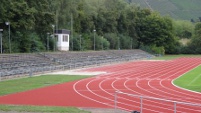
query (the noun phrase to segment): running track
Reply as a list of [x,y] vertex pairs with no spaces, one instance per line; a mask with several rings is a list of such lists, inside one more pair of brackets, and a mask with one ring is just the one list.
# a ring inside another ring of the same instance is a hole
[[[177,101],[194,103],[197,104],[201,104],[201,93],[191,92],[177,87],[172,84],[173,79],[178,77],[196,67],[201,64],[201,58],[180,58],[175,60],[167,61],[137,61],[124,63],[81,70],[86,72],[108,72],[104,74],[90,78],[85,79],[68,83],[60,84],[19,93],[2,96],[0,96],[0,104],[32,105],[49,106],[64,106],[87,107],[110,108],[114,108],[114,97],[115,91],[120,91],[126,93],[145,96],[160,98]],[[173,113],[174,111],[173,103],[148,99],[143,99],[143,113]],[[132,97],[126,95],[118,94],[117,99],[117,106],[119,109],[128,110],[126,111],[136,110],[140,111],[140,99]],[[201,106],[191,106],[187,105],[177,104],[177,113],[201,113]]]

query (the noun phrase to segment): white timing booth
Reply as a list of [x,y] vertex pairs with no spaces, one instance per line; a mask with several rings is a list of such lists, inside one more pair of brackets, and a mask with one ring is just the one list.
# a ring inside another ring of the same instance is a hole
[[55,34],[57,49],[60,51],[69,51],[69,39],[70,31],[65,29],[61,29],[63,30],[55,30]]

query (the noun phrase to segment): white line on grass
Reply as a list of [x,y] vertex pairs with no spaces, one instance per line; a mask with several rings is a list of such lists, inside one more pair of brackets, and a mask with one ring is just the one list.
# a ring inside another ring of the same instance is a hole
[[189,86],[194,82],[200,77],[201,77],[201,74],[199,75],[190,82],[187,86]]

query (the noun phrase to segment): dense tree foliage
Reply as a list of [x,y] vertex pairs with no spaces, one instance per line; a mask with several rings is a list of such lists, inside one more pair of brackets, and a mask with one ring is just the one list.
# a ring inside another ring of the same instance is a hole
[[179,20],[177,20],[173,22],[174,28],[175,33],[178,38],[180,39],[184,38],[188,38],[188,39],[192,37],[194,29],[194,25],[189,21]]
[[197,54],[201,54],[201,23],[200,22],[196,24],[195,27],[195,34],[192,39],[185,51],[186,53],[190,53],[195,54],[196,53]]
[[[34,0],[30,1],[26,0],[1,0],[0,9],[0,28],[4,29],[3,35],[4,39],[3,47],[4,53],[8,53],[9,48],[8,43],[8,27],[4,24],[9,20],[11,28],[11,38],[12,52],[25,52],[46,51],[46,44],[47,38],[50,38],[50,50],[54,50],[55,41],[47,33],[52,34],[52,25],[54,24],[56,29],[67,29],[71,30],[70,45],[70,50],[93,50],[94,46],[94,37],[95,39],[95,46],[96,50],[117,49],[130,49],[148,47],[157,52],[155,53],[165,53],[177,53],[178,45],[180,45],[178,41],[179,38],[191,38],[193,35],[192,31],[193,27],[191,24],[183,22],[184,23],[174,22],[170,17],[163,17],[159,14],[148,9],[142,9],[134,3],[128,3],[124,0]],[[182,24],[185,27],[181,27]]]

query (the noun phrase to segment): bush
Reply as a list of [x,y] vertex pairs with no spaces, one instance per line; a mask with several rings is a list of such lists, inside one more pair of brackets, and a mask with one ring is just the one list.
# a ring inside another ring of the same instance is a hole
[[157,45],[153,45],[151,46],[141,46],[140,49],[141,49],[152,54],[157,54],[164,55],[165,54],[165,50],[163,46],[159,47],[155,46]]

